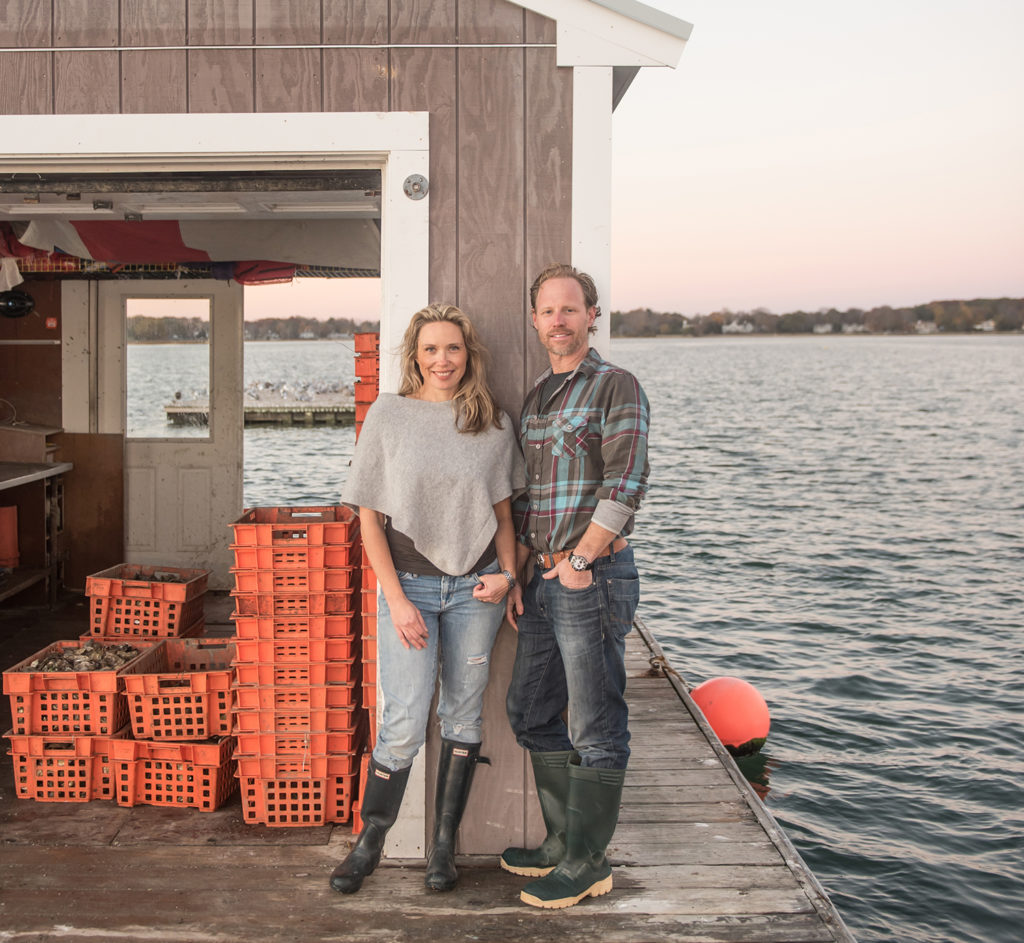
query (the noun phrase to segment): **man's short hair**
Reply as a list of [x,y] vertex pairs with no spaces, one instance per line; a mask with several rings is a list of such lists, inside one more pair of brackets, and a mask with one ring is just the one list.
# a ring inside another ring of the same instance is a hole
[[[583,293],[586,308],[596,308],[595,323],[601,312],[598,302],[598,292],[593,278],[587,274],[579,271],[573,266],[567,263],[554,263],[547,266],[535,279],[530,290],[531,311],[536,311],[536,301],[540,288],[547,280],[555,278],[572,278],[579,284]],[[596,327],[592,324],[589,329],[590,333],[596,333]]]

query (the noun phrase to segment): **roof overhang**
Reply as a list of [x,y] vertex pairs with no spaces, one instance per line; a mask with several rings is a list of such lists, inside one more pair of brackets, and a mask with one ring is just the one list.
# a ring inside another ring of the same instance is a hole
[[638,0],[513,0],[516,4],[553,20],[557,23],[557,65],[562,66],[610,66],[614,67],[677,66],[692,29],[692,25]]

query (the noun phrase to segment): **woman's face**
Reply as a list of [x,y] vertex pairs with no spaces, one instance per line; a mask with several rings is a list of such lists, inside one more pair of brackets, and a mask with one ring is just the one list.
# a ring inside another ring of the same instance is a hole
[[416,361],[423,380],[423,385],[419,391],[419,397],[426,400],[451,400],[458,390],[466,371],[468,356],[462,332],[458,325],[445,321],[426,323],[420,330],[417,343]]

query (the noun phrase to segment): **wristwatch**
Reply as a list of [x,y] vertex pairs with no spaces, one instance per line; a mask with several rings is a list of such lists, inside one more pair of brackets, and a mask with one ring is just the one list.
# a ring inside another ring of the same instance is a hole
[[591,561],[584,556],[576,553],[571,553],[569,557],[569,562],[572,569],[578,572],[586,571],[591,569],[592,565]]
[[508,587],[509,591],[515,587],[516,583],[515,578],[511,572],[507,570],[502,570],[499,574],[505,577],[508,583]]

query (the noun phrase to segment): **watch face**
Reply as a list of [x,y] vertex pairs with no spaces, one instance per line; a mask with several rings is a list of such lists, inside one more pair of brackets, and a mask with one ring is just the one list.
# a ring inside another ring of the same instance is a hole
[[570,564],[573,569],[577,571],[584,571],[589,569],[589,561],[583,556],[573,554],[570,557]]

